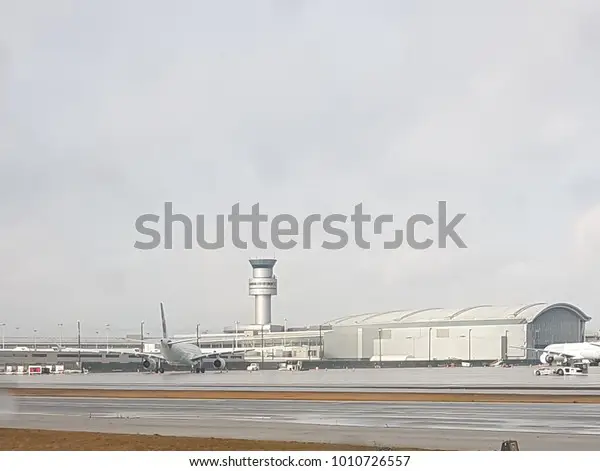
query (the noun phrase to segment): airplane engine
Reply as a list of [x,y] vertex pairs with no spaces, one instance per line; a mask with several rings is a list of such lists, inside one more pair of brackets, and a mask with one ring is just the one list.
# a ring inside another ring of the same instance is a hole
[[546,353],[543,353],[540,357],[540,361],[543,363],[550,365],[554,363],[561,363],[565,360],[562,356],[558,355],[554,355]]
[[214,368],[218,370],[224,370],[226,365],[226,361],[222,358],[218,357],[220,358],[216,358],[213,363]]
[[152,359],[148,359],[148,358],[143,360],[142,365],[146,370],[154,370],[156,366],[156,362]]

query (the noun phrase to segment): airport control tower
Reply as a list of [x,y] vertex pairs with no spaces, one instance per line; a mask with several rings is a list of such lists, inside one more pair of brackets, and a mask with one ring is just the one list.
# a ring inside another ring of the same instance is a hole
[[255,297],[255,325],[271,325],[271,295],[277,295],[277,279],[273,273],[273,268],[276,262],[276,259],[250,259],[250,263],[253,269],[253,276],[249,280],[249,295]]

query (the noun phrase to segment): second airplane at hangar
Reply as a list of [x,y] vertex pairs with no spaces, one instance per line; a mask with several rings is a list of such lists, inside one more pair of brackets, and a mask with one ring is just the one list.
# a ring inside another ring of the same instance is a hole
[[547,365],[551,365],[567,363],[586,360],[593,364],[600,364],[600,343],[583,342],[581,343],[567,343],[553,344],[549,345],[543,349],[527,348],[527,350],[535,351],[541,353],[540,358],[540,362]]

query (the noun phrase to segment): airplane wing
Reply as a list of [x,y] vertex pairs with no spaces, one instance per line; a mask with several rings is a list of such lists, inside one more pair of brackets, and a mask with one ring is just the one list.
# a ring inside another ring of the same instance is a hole
[[257,350],[253,348],[249,348],[247,349],[238,349],[222,350],[210,352],[206,352],[191,358],[192,362],[207,358],[215,358],[225,354],[225,355],[229,354],[244,353]]
[[157,359],[162,361],[166,361],[166,360],[162,354],[156,353],[144,353],[140,352],[135,354],[140,357],[145,358]]
[[575,355],[563,352],[553,351],[552,351],[545,349],[540,349],[536,348],[511,346],[510,348],[515,348],[525,350],[533,351],[541,353],[548,353],[552,355],[562,356],[562,357],[574,359],[583,358],[579,355]]
[[169,340],[168,343],[172,345],[174,344],[187,343],[195,343],[199,340],[198,339],[194,337],[195,338],[190,338],[173,340]]
[[57,352],[72,353],[105,353],[107,349],[92,349],[68,347],[62,347],[58,346],[60,347],[53,347],[52,349]]
[[165,358],[162,354],[158,353],[137,352],[133,354],[144,359],[150,359],[159,360],[165,362],[167,362]]
[[109,349],[109,353],[116,353],[134,355],[141,358],[145,358],[158,359],[162,361],[166,361],[163,355],[159,353],[144,352],[127,350]]
[[539,352],[541,353],[544,352],[548,352],[547,350],[535,348],[526,347],[518,346],[508,346],[510,347],[508,348],[525,350]]

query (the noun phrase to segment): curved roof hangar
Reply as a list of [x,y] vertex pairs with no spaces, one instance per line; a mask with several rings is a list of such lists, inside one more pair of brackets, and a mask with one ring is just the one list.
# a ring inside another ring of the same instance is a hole
[[564,309],[571,312],[586,322],[592,319],[580,309],[570,303],[534,303],[515,306],[504,306],[480,305],[459,309],[432,308],[416,310],[404,310],[362,314],[346,316],[329,321],[323,324],[334,326],[362,326],[388,324],[396,324],[400,327],[406,324],[435,322],[471,322],[475,323],[482,322],[488,323],[492,321],[513,321],[517,323],[531,323],[538,317],[553,309]]

